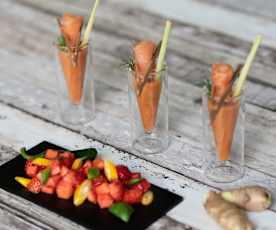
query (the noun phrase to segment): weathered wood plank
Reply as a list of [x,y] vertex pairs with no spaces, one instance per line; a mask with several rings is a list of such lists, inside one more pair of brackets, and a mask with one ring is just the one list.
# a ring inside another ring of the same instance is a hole
[[[13,71],[6,65],[2,66],[3,73],[0,86],[1,86],[0,94],[3,102],[10,103],[15,106],[50,120],[60,123],[56,115],[56,105],[55,88],[53,78],[54,73],[52,63],[41,53],[31,53],[29,56],[24,49],[25,57],[15,56],[3,50],[3,55],[9,63],[14,62],[22,64],[13,66]],[[175,151],[175,158],[162,159],[164,166],[173,169],[177,168],[180,172],[187,175],[192,169],[197,172],[190,174],[196,178],[204,181],[197,171],[203,166],[197,163],[202,156],[200,148],[198,144],[200,141],[201,120],[198,105],[194,103],[194,100],[199,98],[200,90],[195,87],[178,80],[170,79],[173,84],[173,90],[179,91],[179,95],[171,95],[170,111],[172,111],[170,122],[174,145],[168,152]],[[91,136],[124,149],[130,150],[128,140],[129,139],[127,109],[126,80],[122,73],[112,68],[113,62],[110,63],[105,55],[96,51],[99,68],[95,68],[95,73],[101,81],[97,86],[97,102],[98,116],[94,122],[92,123],[93,127],[83,132]],[[247,135],[249,136],[247,144],[247,164],[248,166],[275,176],[275,154],[274,149],[275,125],[275,115],[268,111],[262,110],[254,106],[248,106],[249,110],[248,117],[248,130]],[[192,143],[198,154],[186,154],[190,151],[182,148],[187,142]],[[47,18],[46,15],[23,8],[28,14],[30,18],[32,14]],[[49,49],[40,42],[40,46],[35,46],[34,51],[38,47],[44,50]],[[46,31],[45,25],[43,24],[40,29]],[[114,84],[112,88],[104,83]],[[177,159],[179,155],[183,156],[181,160]],[[37,69],[37,72],[31,72],[32,69]],[[38,25],[32,24],[32,26],[38,27]],[[15,10],[22,9],[14,7]],[[22,95],[20,98],[16,95]],[[258,135],[255,134],[258,129]],[[257,137],[261,137],[258,141]]]
[[[174,21],[174,28],[171,39],[170,52],[198,61],[201,63],[210,64],[219,61],[226,61],[234,65],[244,61],[250,47],[250,43],[243,41],[239,39],[190,25]],[[149,38],[157,40],[160,39],[160,34],[162,34],[164,21],[160,16],[148,13],[141,9],[132,7],[131,5],[121,3],[119,8],[115,1],[109,1],[109,4],[105,4],[99,8],[97,16],[97,29],[103,31],[110,32],[117,36],[126,37],[133,40]],[[274,69],[275,53],[273,48],[263,47],[259,51],[252,72],[251,78],[276,86],[276,81],[274,77]],[[42,3],[38,0],[23,0],[19,2],[24,2],[38,9],[43,9],[54,14],[61,14],[65,9],[83,15],[88,15],[88,7],[92,2],[88,0],[81,1],[71,5],[67,4],[65,0],[53,1],[49,4]],[[252,40],[254,36],[252,34],[249,39]],[[126,23],[126,17],[128,23]],[[266,68],[264,70],[264,64]]]
[[[215,31],[233,36],[247,41],[251,41],[253,36],[261,32],[266,38],[263,43],[271,47],[275,47],[275,40],[276,36],[274,32],[275,30],[275,2],[272,0],[265,1],[251,0],[245,1],[233,0],[229,1],[225,0],[191,0],[181,1],[177,0],[167,1],[151,0],[153,1],[139,0],[135,0],[130,3],[136,3],[137,7],[143,7],[148,10],[164,16],[169,17]],[[121,0],[122,2],[130,4],[125,0]]]
[[[15,52],[18,54],[30,56],[36,55],[41,59],[41,54],[49,56],[53,56],[54,49],[49,49],[49,45],[53,42],[57,33],[57,27],[53,27],[56,23],[54,18],[44,16],[43,24],[36,22],[37,21],[30,18],[41,17],[39,13],[29,11],[23,8],[26,11],[14,8],[15,12],[17,10],[29,15],[29,17],[23,21],[21,26],[17,23],[13,23],[14,18],[9,15],[2,20],[3,25],[2,38],[2,43],[6,48],[8,52]],[[100,32],[95,31],[93,47],[97,55],[95,62],[96,68],[107,68],[107,62],[111,63],[109,68],[114,69],[118,68],[122,54],[126,53],[131,42],[128,38],[122,37],[108,33],[99,31]],[[177,78],[182,81],[183,80],[195,85],[197,84],[207,77],[209,65],[192,61],[179,54],[172,52],[173,55],[169,55],[168,62],[171,78],[173,79]],[[272,110],[276,110],[276,90],[271,86],[267,86],[265,87],[259,84],[249,82],[247,93],[247,101],[252,103]],[[124,80],[124,84],[116,78],[112,75],[99,78],[112,86],[114,83],[120,87],[127,84]],[[177,91],[178,95],[183,97],[183,92],[188,92],[184,94],[189,96],[190,92],[182,89],[182,94]],[[12,32],[11,30],[17,31],[18,36],[13,37],[10,39]],[[9,68],[9,64],[11,60],[7,60],[2,64]],[[41,31],[43,34],[43,40],[41,37],[37,31]],[[6,39],[9,39],[11,42],[6,45]],[[174,87],[171,86],[172,94],[174,94]],[[109,44],[112,39],[112,46],[105,46]],[[28,34],[28,39],[26,39],[25,34]],[[9,27],[3,26],[9,23]],[[125,73],[118,73],[123,76]],[[48,68],[53,67],[48,64]],[[99,56],[97,52],[102,53]],[[36,43],[38,39],[40,42]],[[198,94],[197,99],[200,97]],[[171,82],[172,85],[176,85]]]
[[[113,148],[99,142],[84,138],[83,136],[65,129],[33,117],[22,112],[4,105],[0,104],[0,114],[3,118],[0,122],[0,145],[9,146],[0,151],[2,159],[6,160],[16,154],[14,150],[17,150],[23,146],[31,147],[44,139],[69,148],[82,148],[92,146],[98,148],[102,157],[110,159],[117,163],[127,164],[131,169],[143,173],[153,183],[170,190],[184,197],[184,201],[174,209],[168,213],[169,217],[188,224],[200,229],[207,229],[213,230],[218,229],[214,223],[207,215],[202,205],[206,192],[211,188],[207,186],[183,176],[165,169],[157,165],[136,157],[123,151],[119,151]],[[59,227],[62,223],[68,229],[76,229],[74,225],[70,226],[71,222],[67,220],[57,221],[56,215],[52,213],[33,205],[29,202],[13,196],[0,190],[0,201],[9,200],[9,205],[14,206],[21,210],[25,210],[31,216],[43,216],[42,220],[54,227],[58,229],[64,229]],[[273,230],[276,213],[268,210],[262,213],[250,213],[249,216],[257,227]],[[265,178],[272,180],[269,186],[273,192],[274,178],[265,177],[263,179],[260,173],[255,173],[251,174],[251,170],[247,170],[250,175],[254,177],[262,183]],[[172,223],[168,229],[175,224]],[[160,225],[156,224],[158,230]],[[26,209],[27,205],[30,208]],[[161,220],[166,222],[168,220]]]

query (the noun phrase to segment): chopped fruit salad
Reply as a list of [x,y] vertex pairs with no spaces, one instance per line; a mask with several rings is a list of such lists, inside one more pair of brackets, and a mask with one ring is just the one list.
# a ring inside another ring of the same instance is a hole
[[151,184],[137,172],[131,172],[127,166],[121,165],[115,165],[112,161],[102,159],[97,156],[97,152],[95,148],[72,151],[73,152],[50,149],[36,155],[28,155],[24,147],[21,151],[22,158],[26,159],[25,168],[25,172],[28,177],[22,177],[18,176],[14,179],[31,192],[37,194],[41,192],[48,194],[54,194],[61,199],[73,199],[74,206],[81,206],[86,200],[91,203],[98,206],[102,209],[108,209],[110,213],[119,218],[124,222],[128,222],[132,213],[135,211],[131,205],[138,204],[149,205],[153,202],[154,194],[150,190]]

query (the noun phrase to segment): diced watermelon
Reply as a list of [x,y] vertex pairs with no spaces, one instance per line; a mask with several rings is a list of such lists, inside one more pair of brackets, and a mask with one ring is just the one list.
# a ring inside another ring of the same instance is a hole
[[93,167],[93,162],[91,160],[87,160],[82,167],[82,169],[85,175],[87,176],[88,172],[89,169]]
[[142,198],[143,192],[141,190],[135,189],[128,189],[127,191],[126,189],[123,197],[123,201],[130,204],[135,204],[140,203]]
[[46,185],[42,186],[41,192],[48,194],[53,194],[55,191],[54,187],[48,186],[44,186]]
[[104,182],[98,186],[95,187],[95,191],[97,195],[102,194],[109,194],[109,184],[106,182]]
[[69,170],[67,174],[63,177],[63,180],[73,185],[75,184],[76,178],[76,172],[72,170]]
[[73,185],[63,180],[61,180],[58,184],[56,190],[57,197],[63,199],[70,199],[72,196],[74,192],[74,190]]
[[109,185],[109,190],[110,194],[115,201],[121,201],[123,198],[124,192],[124,188],[121,182],[117,181],[115,181],[110,184]]
[[70,170],[69,168],[63,165],[61,167],[60,175],[63,177],[67,175]]
[[50,177],[49,178],[46,184],[45,185],[45,186],[49,186],[55,188],[56,188],[56,187],[58,183],[61,178],[62,177],[58,174],[59,175],[55,175]]
[[97,195],[97,202],[99,205],[101,209],[108,208],[112,206],[113,202],[113,198],[108,194],[101,194]]
[[61,171],[61,166],[59,161],[57,160],[52,160],[50,167],[51,169],[51,175],[56,175],[60,173]]
[[94,190],[92,188],[88,195],[88,199],[87,197],[88,201],[89,201],[94,204],[98,203],[97,202],[97,196]]
[[100,169],[98,170],[103,170],[104,168],[104,161],[102,159],[98,158],[94,160],[93,163],[93,167]]
[[45,154],[45,158],[47,159],[54,160],[52,159],[57,159],[59,155],[59,151],[57,150],[51,149],[47,149]]

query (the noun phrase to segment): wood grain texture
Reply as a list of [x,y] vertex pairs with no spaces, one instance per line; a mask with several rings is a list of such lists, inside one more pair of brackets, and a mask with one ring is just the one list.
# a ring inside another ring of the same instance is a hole
[[[43,13],[16,4],[9,12],[10,27],[3,27],[3,34],[9,34],[16,30],[18,35],[10,38],[11,42],[6,49],[0,51],[4,58],[1,64],[2,72],[0,86],[0,94],[3,102],[12,104],[16,107],[47,119],[60,123],[56,115],[56,92],[54,64],[51,52],[51,44],[55,37],[55,18]],[[95,40],[93,54],[96,58],[94,60],[95,75],[97,79],[96,88],[96,103],[98,116],[92,124],[92,128],[83,132],[96,138],[124,149],[130,150],[128,141],[129,137],[129,131],[127,102],[126,81],[125,73],[117,68],[118,60],[106,52],[107,33],[95,30],[93,35]],[[200,107],[198,103],[201,93],[199,88],[185,82],[170,75],[169,87],[170,91],[170,126],[175,145],[175,150],[183,155],[183,160],[179,161],[179,165],[193,165],[186,163],[193,157],[187,156],[181,146],[187,142],[192,142],[196,149],[200,151],[198,144],[200,140],[201,126]],[[275,114],[252,105],[248,105],[247,151],[247,165],[261,171],[275,176],[275,155],[274,148],[275,126]],[[108,33],[108,38],[112,39],[115,49],[119,50],[123,48],[122,38]],[[16,25],[12,22],[17,11],[27,16]],[[176,159],[169,159],[163,164],[173,169]],[[43,18],[43,23],[36,22],[35,18]],[[19,63],[11,69],[9,63]],[[39,37],[38,31],[43,31],[43,38]],[[194,158],[193,162],[197,162],[200,152]],[[2,3],[4,8],[10,5],[7,3]],[[193,77],[199,74],[193,71]],[[29,34],[28,40],[24,35]],[[18,44],[27,44],[22,47]],[[186,170],[181,167],[181,172]],[[35,42],[40,39],[39,43]]]
[[[130,163],[134,169],[145,171],[155,183],[173,190],[187,198],[179,208],[168,215],[173,218],[199,228],[207,225],[211,229],[216,229],[202,209],[201,203],[203,195],[211,186],[218,189],[247,184],[261,184],[276,192],[276,157],[275,152],[276,116],[273,111],[276,106],[274,67],[275,53],[274,49],[263,47],[258,57],[248,87],[248,103],[246,157],[247,166],[244,180],[228,185],[214,184],[206,180],[202,173],[204,159],[200,144],[201,136],[200,95],[201,91],[197,84],[206,75],[209,64],[218,60],[224,60],[235,64],[243,60],[251,44],[235,38],[189,25],[175,22],[174,33],[172,37],[168,60],[170,79],[170,111],[171,145],[168,151],[155,157],[149,157],[133,152],[129,146],[129,127],[127,101],[127,85],[125,73],[118,69],[119,59],[127,53],[132,41],[146,37],[158,40],[162,31],[163,21],[160,17],[141,10],[135,10],[124,3],[119,9],[113,1],[103,1],[103,5],[99,8],[95,30],[92,37],[93,44],[94,70],[96,81],[97,116],[90,126],[83,129],[66,125],[57,116],[55,72],[53,42],[57,36],[56,15],[65,10],[87,15],[90,1],[70,1],[71,5],[67,5],[68,1],[49,1],[24,0],[20,1],[0,1],[0,23],[1,29],[0,46],[1,68],[0,83],[0,143],[5,148],[8,144],[13,150],[25,145],[31,146],[44,139],[60,144],[66,144],[77,147],[87,145],[87,136],[131,152],[130,154],[113,150],[116,154],[107,154],[108,158],[113,156],[115,161]],[[42,216],[46,213],[49,217],[45,224],[50,225],[52,229],[61,229],[63,222],[70,230],[78,227],[63,219],[59,222],[52,214],[35,207],[30,212],[32,216],[38,212]],[[271,222],[275,216],[274,212],[270,211],[260,214],[251,214],[252,219],[260,226],[272,229]],[[88,144],[102,146],[100,142],[93,141]],[[12,199],[6,193],[1,200]],[[67,129],[83,133],[85,137],[72,132]],[[12,207],[16,207],[21,201],[15,200]],[[193,213],[187,212],[191,207],[196,209]],[[30,204],[26,203],[19,210],[23,210]],[[7,155],[3,153],[1,157],[8,159]],[[22,220],[15,220],[22,223],[29,225]],[[23,110],[29,115],[16,111]],[[271,210],[276,210],[275,203]],[[45,119],[43,122],[35,117]],[[127,17],[129,24],[124,23]]]
[[[126,164],[134,171],[140,172],[153,183],[176,193],[184,197],[184,201],[168,213],[169,217],[180,222],[185,223],[199,229],[214,230],[220,229],[216,225],[207,215],[202,204],[207,191],[212,188],[208,186],[189,178],[188,176],[184,176],[161,167],[147,160],[144,160],[131,154],[116,149],[100,142],[85,138],[84,136],[77,133],[34,117],[5,105],[0,104],[0,115],[6,119],[0,120],[0,146],[4,146],[1,155],[5,160],[13,157],[18,149],[23,146],[29,148],[44,140],[52,142],[70,149],[75,149],[89,147],[93,146],[99,150],[99,154],[105,159],[110,159],[118,164]],[[60,227],[63,225],[65,229],[75,229],[76,225],[71,225],[71,221],[61,218],[59,222],[55,214],[54,214],[36,206],[25,200],[7,193],[1,190],[0,193],[0,201],[9,201],[9,205],[27,213],[29,219],[34,218],[41,219],[46,226],[48,223],[51,228],[64,229]],[[276,217],[276,213],[272,211],[268,210],[261,213],[250,213],[249,216],[257,227],[261,227],[265,229],[272,230],[274,225],[273,221]],[[260,182],[271,179],[267,177],[262,178],[258,172],[250,175]],[[175,223],[170,223],[169,226],[181,226]],[[269,186],[273,190],[273,180]],[[8,127],[15,127],[18,129],[12,129]],[[157,224],[154,226],[160,226],[161,223]],[[166,222],[168,220],[159,220]]]

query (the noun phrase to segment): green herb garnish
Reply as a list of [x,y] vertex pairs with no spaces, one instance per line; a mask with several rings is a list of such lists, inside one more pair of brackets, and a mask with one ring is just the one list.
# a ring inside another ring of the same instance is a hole
[[31,155],[27,154],[26,148],[24,147],[20,149],[20,153],[23,158],[27,160],[32,160],[36,158],[39,158],[44,157],[45,153],[45,151],[44,151],[40,153],[35,155]]
[[88,179],[93,179],[97,178],[100,174],[100,170],[96,168],[90,168],[88,171]]
[[211,92],[212,84],[210,79],[206,79],[203,81],[203,85],[202,83],[203,87],[207,90],[207,94],[210,98],[211,95]]
[[49,168],[47,168],[41,171],[41,178],[42,184],[46,184],[49,178],[51,171],[51,169]]
[[131,179],[128,183],[128,185],[132,185],[130,186],[138,184],[143,180],[140,178],[133,178],[135,179]]
[[59,48],[60,47],[67,47],[65,39],[63,35],[59,36],[57,40]]
[[97,154],[97,150],[94,148],[87,148],[89,149],[85,149],[72,151],[70,152],[74,153],[76,158],[82,158],[83,160],[86,159],[94,160],[96,158]]
[[135,67],[134,61],[132,57],[128,57],[130,58],[123,60],[121,64],[120,63],[120,67],[126,69],[131,72],[134,71],[134,65]]

